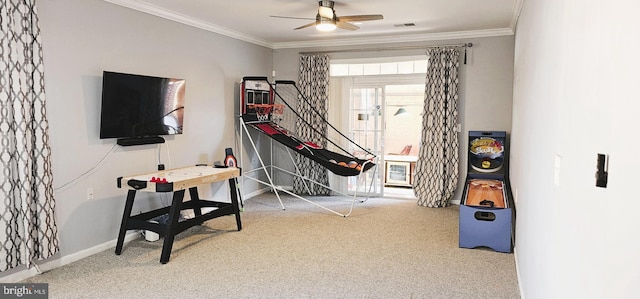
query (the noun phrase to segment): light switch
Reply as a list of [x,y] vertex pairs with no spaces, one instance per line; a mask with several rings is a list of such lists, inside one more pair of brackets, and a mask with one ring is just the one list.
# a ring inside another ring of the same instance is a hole
[[599,187],[606,188],[608,179],[608,156],[604,154],[598,154],[597,157],[597,170],[595,175],[596,179],[596,187]]

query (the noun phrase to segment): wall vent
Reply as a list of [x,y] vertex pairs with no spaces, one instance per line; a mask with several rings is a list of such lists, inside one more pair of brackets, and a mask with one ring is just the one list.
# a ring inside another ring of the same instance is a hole
[[411,27],[416,26],[415,23],[403,23],[401,24],[395,24],[392,26],[397,27]]

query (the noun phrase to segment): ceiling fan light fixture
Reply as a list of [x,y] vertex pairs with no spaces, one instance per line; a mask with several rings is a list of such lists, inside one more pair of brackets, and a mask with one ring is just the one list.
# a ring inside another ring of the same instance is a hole
[[[352,31],[361,28],[356,25],[363,21],[383,20],[383,16],[378,14],[374,15],[355,15],[338,17],[334,9],[335,1],[325,0],[320,0],[318,3],[318,8],[315,20],[315,22],[308,23],[293,29],[293,30],[297,30],[312,27],[316,27],[316,30],[326,32],[333,31],[338,28]],[[307,18],[275,16],[271,16],[273,17],[299,19],[305,19]]]
[[318,19],[317,17],[316,28],[319,32],[320,31],[326,32],[335,30],[337,27],[336,23],[334,19],[328,19],[323,17],[319,17]]
[[320,6],[318,10],[318,14],[322,17],[329,19],[333,19],[334,15],[334,11],[332,8]]

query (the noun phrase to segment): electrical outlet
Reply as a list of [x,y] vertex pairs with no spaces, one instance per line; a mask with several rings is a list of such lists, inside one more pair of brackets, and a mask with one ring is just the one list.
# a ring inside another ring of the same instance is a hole
[[87,193],[87,199],[90,200],[94,199],[94,189],[92,188],[87,188],[86,195]]

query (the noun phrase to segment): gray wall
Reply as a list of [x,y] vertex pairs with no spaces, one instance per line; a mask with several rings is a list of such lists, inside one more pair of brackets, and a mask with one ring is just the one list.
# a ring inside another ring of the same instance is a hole
[[[38,1],[44,51],[47,105],[49,122],[57,217],[61,249],[60,256],[67,256],[116,239],[127,191],[116,187],[116,177],[156,171],[159,156],[167,168],[189,166],[198,163],[211,163],[224,159],[224,147],[236,147],[236,112],[237,87],[243,76],[271,74],[273,50],[229,38],[98,0]],[[118,146],[110,153],[116,139],[99,140],[99,128],[102,70],[108,70],[158,76],[186,78],[186,90],[184,134],[168,138],[162,146],[152,145],[125,147]],[[134,212],[169,204],[169,195],[142,194],[134,207]],[[201,197],[216,197],[220,200],[228,200],[227,185],[220,183],[203,188]],[[87,200],[86,188],[94,188],[95,199]]]
[[[450,44],[473,43],[473,47],[467,49],[467,65],[461,64],[460,75],[460,123],[462,124],[460,174],[459,190],[454,197],[452,201],[459,202],[466,172],[466,165],[467,131],[472,130],[481,130],[504,131],[510,132],[511,124],[514,36],[502,36],[459,40],[432,41],[428,42],[386,46],[382,45],[377,47],[383,48],[387,47],[424,46]],[[346,47],[340,48],[324,48],[280,49],[274,50],[274,69],[278,80],[298,80],[298,58],[300,52],[327,51],[337,51],[329,54],[331,59],[376,58],[381,57],[408,56],[425,55],[425,49],[403,50],[358,51],[338,51],[350,49]],[[377,46],[360,46],[360,48],[369,48]]]
[[[638,298],[640,294],[640,244],[637,240],[640,223],[637,212],[640,207],[636,188],[639,176],[638,142],[638,73],[640,58],[632,52],[640,43],[637,38],[640,21],[637,17],[640,6],[638,1],[593,1],[540,0],[525,1],[516,31],[511,170],[511,182],[516,195],[517,219],[516,254],[523,296],[529,299],[542,298]],[[609,154],[608,188],[595,187],[597,153]]]

